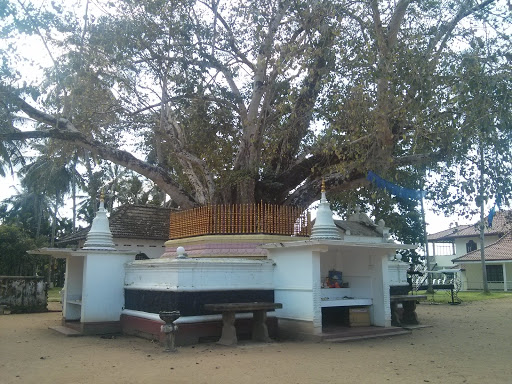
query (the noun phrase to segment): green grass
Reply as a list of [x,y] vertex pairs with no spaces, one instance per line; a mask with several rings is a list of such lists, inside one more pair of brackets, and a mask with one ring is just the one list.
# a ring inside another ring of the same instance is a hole
[[61,287],[55,287],[53,288],[49,288],[48,291],[48,302],[59,302],[61,301],[61,297],[60,292],[62,289]]
[[[460,291],[457,295],[459,299],[460,299],[464,302],[481,301],[486,300],[506,298],[512,298],[512,292],[494,291],[489,294],[485,294],[479,291]],[[427,294],[426,291],[418,291],[416,294],[427,295],[427,301],[438,303],[451,303],[451,296],[450,291],[443,291],[440,290],[433,293],[435,294]]]

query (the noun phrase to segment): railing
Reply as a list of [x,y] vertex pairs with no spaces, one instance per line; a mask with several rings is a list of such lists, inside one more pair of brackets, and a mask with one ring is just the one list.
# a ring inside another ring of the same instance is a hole
[[259,204],[249,204],[217,205],[200,207],[185,211],[171,213],[170,222],[170,239],[176,239],[206,235],[229,234],[269,234],[307,237],[311,232],[311,223],[310,214],[304,208],[261,203]]

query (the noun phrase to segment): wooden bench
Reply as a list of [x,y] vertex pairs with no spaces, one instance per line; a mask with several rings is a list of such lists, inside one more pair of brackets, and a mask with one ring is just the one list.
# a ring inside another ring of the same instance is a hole
[[[391,303],[391,324],[394,326],[400,326],[403,324],[408,324],[415,325],[419,324],[416,312],[416,302],[420,300],[424,300],[428,297],[425,295],[391,295],[390,299]],[[398,304],[401,303],[403,308],[403,314],[398,309]]]
[[252,312],[253,314],[252,339],[256,341],[268,342],[272,341],[269,337],[266,323],[267,311],[283,308],[281,303],[262,302],[252,302],[248,303],[233,303],[211,304],[205,304],[204,309],[208,311],[217,312],[221,312],[222,314],[223,325],[221,337],[217,344],[226,345],[237,345],[237,339],[236,330],[234,325],[235,321],[235,314],[243,312]]

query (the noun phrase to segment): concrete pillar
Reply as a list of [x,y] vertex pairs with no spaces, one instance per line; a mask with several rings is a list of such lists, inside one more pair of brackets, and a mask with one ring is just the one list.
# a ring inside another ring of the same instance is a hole
[[502,266],[503,270],[504,287],[504,290],[505,292],[508,291],[507,282],[506,265],[505,262]]

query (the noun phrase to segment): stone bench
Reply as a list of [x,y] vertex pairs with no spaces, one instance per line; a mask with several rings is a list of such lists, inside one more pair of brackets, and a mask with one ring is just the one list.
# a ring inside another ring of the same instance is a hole
[[[390,299],[391,305],[391,324],[394,326],[401,326],[402,324],[406,324],[415,325],[419,324],[417,317],[416,310],[416,305],[417,301],[428,299],[426,295],[391,295]],[[398,308],[398,303],[402,304],[403,311],[401,314]]]
[[269,337],[266,323],[267,311],[283,308],[281,303],[259,302],[252,302],[250,303],[232,303],[210,304],[205,304],[203,309],[213,312],[221,312],[222,314],[223,325],[221,337],[217,344],[226,345],[237,345],[237,340],[236,329],[234,325],[236,313],[247,312],[253,312],[252,340],[266,342],[272,341]]

